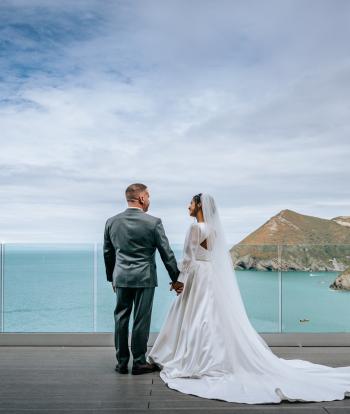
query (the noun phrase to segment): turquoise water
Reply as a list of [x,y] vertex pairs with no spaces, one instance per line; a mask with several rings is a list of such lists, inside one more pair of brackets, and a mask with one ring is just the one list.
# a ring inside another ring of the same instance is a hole
[[[30,245],[6,244],[5,248],[4,263],[4,332],[109,332],[114,330],[113,312],[115,305],[115,296],[110,283],[106,281],[101,245],[97,250],[97,276],[94,283],[94,246],[85,244],[49,245]],[[350,309],[350,292],[334,291],[328,288],[338,273],[330,272],[309,273],[305,272],[284,272],[280,275],[276,272],[248,271],[235,271],[249,318],[258,332],[280,332],[280,316],[282,332],[350,332],[350,323],[346,317]],[[158,331],[171,304],[175,297],[174,293],[169,291],[169,278],[158,254],[157,256],[158,284],[155,295],[151,328],[152,333]],[[181,259],[182,247],[174,244],[173,248],[177,258]],[[280,301],[279,292],[281,292],[281,311],[279,307]],[[309,320],[304,323],[299,320]]]

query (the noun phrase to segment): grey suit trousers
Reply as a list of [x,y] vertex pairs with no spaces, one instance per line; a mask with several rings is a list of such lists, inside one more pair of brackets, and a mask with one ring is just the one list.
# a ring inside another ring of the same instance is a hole
[[154,287],[141,287],[137,288],[121,287],[116,287],[116,305],[114,313],[115,325],[115,339],[116,357],[120,367],[126,367],[129,361],[130,355],[128,344],[130,314],[134,304],[134,318],[131,339],[131,350],[133,357],[133,365],[146,364],[146,358],[147,344],[149,337],[149,333],[154,293]]

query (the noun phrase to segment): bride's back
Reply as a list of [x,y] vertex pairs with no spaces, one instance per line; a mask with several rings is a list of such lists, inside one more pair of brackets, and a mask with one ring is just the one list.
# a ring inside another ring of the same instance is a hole
[[207,261],[211,259],[211,255],[209,250],[207,248],[207,238],[209,234],[209,230],[207,224],[204,222],[199,222],[195,224],[198,226],[199,242],[196,252],[195,256],[196,260],[205,260]]

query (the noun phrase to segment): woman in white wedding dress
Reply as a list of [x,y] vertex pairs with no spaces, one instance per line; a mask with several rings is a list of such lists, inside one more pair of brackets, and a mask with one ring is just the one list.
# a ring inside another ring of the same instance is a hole
[[350,366],[335,368],[298,359],[288,360],[280,358],[273,353],[263,339],[255,330],[248,319],[239,289],[221,224],[218,209],[212,196],[208,194],[199,194],[192,199],[190,213],[198,220],[190,226],[186,236],[179,280],[184,283],[183,291],[175,298],[160,332],[148,357],[149,362],[157,364],[161,369],[160,376],[169,387],[185,393],[211,399],[217,399],[233,402],[252,404],[265,403],[278,403],[282,400],[297,401],[325,401],[340,400],[350,395]]

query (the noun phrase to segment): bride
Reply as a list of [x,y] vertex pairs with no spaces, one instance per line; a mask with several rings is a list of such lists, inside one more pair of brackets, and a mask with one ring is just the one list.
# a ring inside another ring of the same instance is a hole
[[181,272],[178,280],[184,283],[183,292],[178,292],[160,332],[148,357],[148,362],[157,364],[161,370],[160,376],[168,386],[181,392],[211,399],[217,399],[233,402],[253,404],[262,403],[278,403],[283,400],[296,401],[325,401],[340,400],[350,395],[350,366],[335,368],[298,359],[288,360],[280,358],[271,351],[267,344],[251,325],[245,310],[224,235],[217,206],[213,197],[207,193],[194,196],[189,207],[190,215],[196,217],[197,221],[190,226],[185,239],[183,259],[180,268]]

